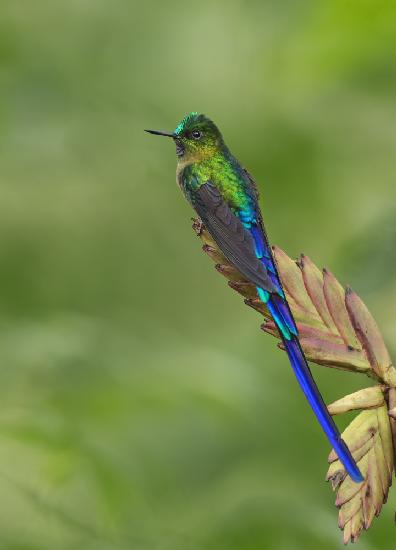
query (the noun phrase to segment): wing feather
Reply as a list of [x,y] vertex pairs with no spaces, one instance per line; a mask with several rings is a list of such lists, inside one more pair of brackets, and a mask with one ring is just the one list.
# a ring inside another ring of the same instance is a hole
[[233,266],[248,280],[257,286],[271,293],[277,292],[276,288],[269,276],[266,268],[256,255],[254,240],[249,231],[244,227],[242,222],[233,212],[222,196],[220,192],[212,182],[208,181],[195,192],[192,198],[193,206],[220,249]]

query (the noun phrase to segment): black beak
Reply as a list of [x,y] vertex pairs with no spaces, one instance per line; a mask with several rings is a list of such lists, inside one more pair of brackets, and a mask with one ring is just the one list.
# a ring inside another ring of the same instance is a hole
[[151,134],[168,137],[174,138],[175,137],[174,134],[160,131],[154,130],[150,130],[146,129],[145,131]]

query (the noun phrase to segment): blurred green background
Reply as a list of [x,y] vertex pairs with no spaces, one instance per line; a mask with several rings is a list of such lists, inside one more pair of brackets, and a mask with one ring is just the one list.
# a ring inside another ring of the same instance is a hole
[[[323,482],[329,448],[300,392],[285,357],[259,329],[260,317],[246,307],[215,272],[189,225],[192,213],[175,184],[174,144],[144,134],[143,127],[172,130],[187,112],[198,109],[217,121],[230,147],[259,181],[264,215],[271,239],[294,257],[303,250],[319,265],[327,265],[345,283],[349,282],[371,308],[394,355],[396,323],[396,199],[395,195],[396,143],[396,4],[390,1],[208,1],[44,0],[36,1],[3,0],[0,21],[0,494],[0,548],[20,550],[79,549],[187,550],[336,549],[342,547],[332,489]],[[365,550],[394,548],[395,493],[358,547]],[[327,402],[369,383],[365,379],[313,366]]]

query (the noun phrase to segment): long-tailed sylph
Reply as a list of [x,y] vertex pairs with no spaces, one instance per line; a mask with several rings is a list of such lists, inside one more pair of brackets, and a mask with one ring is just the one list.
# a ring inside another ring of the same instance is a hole
[[258,296],[266,305],[278,329],[290,362],[300,385],[319,422],[350,477],[356,482],[364,481],[362,475],[329,412],[314,380],[299,342],[297,327],[286,299],[264,226],[259,204],[257,186],[247,170],[243,168],[227,147],[217,126],[203,114],[193,112],[186,116],[172,133],[151,130],[147,132],[172,138],[176,144],[177,164],[177,181],[185,196],[226,258],[245,278],[256,286]]

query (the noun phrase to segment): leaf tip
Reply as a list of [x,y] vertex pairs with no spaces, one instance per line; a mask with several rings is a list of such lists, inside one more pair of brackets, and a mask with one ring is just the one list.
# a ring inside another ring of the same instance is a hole
[[193,230],[194,230],[198,237],[199,236],[200,236],[202,232],[203,226],[202,221],[198,218],[191,217],[192,225]]
[[[224,274],[229,270],[228,266],[227,266],[223,264],[217,263],[216,265],[215,263],[215,268],[219,273]],[[210,251],[212,247],[208,247],[206,250]],[[205,245],[206,247],[209,245]]]

